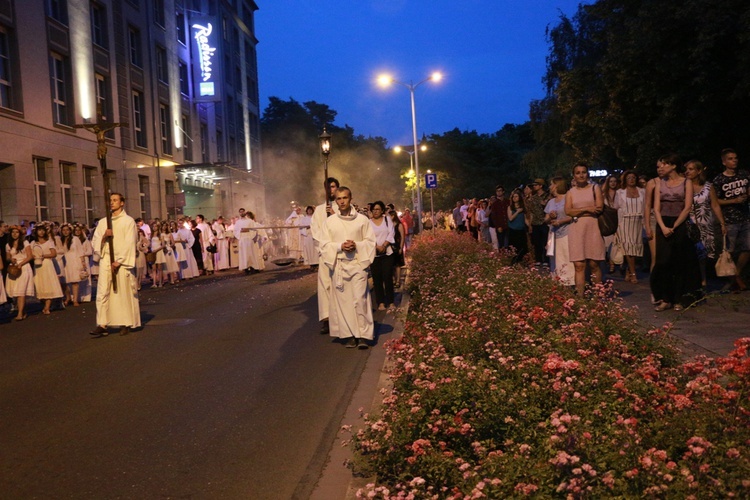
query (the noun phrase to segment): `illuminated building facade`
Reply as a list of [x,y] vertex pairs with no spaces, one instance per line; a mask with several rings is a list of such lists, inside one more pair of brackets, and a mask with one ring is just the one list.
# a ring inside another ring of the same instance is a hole
[[111,190],[125,194],[128,214],[146,219],[172,217],[180,213],[231,216],[241,207],[265,214],[265,200],[260,150],[258,81],[253,16],[258,7],[253,0],[0,0],[0,218],[13,225],[22,220],[48,220],[91,223],[104,215],[104,196],[95,135],[73,125],[96,122],[98,109],[106,121],[128,124],[107,133],[107,161]]

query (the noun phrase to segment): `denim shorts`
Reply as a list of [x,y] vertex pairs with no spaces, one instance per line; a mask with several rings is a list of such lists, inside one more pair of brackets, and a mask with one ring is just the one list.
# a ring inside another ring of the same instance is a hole
[[732,224],[727,224],[727,238],[728,242],[727,249],[730,253],[739,252],[745,252],[750,251],[750,221],[744,221],[744,222]]

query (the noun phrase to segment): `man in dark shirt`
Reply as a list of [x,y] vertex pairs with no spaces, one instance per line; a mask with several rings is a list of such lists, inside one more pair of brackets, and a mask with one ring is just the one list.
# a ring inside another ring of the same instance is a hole
[[737,267],[737,274],[735,278],[735,288],[741,291],[748,288],[741,277],[744,268],[750,259],[750,208],[748,204],[748,190],[750,186],[750,177],[746,171],[738,170],[738,157],[735,151],[731,149],[724,149],[721,153],[722,163],[726,169],[712,181],[712,188],[718,200],[726,224],[727,246],[728,251],[732,253]]
[[545,215],[544,210],[548,198],[544,190],[545,180],[537,177],[531,184],[532,194],[526,204],[526,212],[529,214],[531,239],[534,249],[535,263],[538,265],[550,263],[545,250],[549,228],[544,222]]
[[504,197],[505,189],[501,184],[495,187],[495,194],[496,198],[492,203],[489,208],[490,213],[489,218],[490,234],[494,245],[497,249],[507,247],[508,209],[510,202]]

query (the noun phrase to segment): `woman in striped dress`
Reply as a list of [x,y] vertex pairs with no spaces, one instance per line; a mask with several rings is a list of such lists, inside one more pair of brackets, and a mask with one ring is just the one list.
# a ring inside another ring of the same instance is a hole
[[623,188],[616,192],[618,212],[618,227],[614,244],[621,246],[627,267],[627,271],[625,280],[637,284],[635,258],[643,256],[643,241],[642,237],[645,196],[645,190],[637,186],[638,178],[634,171],[628,170],[622,174]]

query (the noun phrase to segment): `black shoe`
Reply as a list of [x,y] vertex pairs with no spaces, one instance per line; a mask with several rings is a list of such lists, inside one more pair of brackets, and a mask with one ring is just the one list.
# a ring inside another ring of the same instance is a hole
[[320,334],[324,335],[330,333],[330,330],[329,321],[325,320],[321,322],[321,325]]
[[347,348],[356,348],[358,345],[358,339],[355,338],[355,337],[351,337],[346,341],[345,346]]
[[126,326],[122,326],[119,332],[119,335],[122,336],[128,335],[130,332],[130,328]]
[[91,331],[89,334],[93,336],[93,338],[98,338],[105,337],[109,335],[109,333],[107,329],[100,326],[97,326],[95,330]]
[[362,350],[366,350],[370,347],[365,339],[358,339],[358,346],[357,344],[358,349]]

